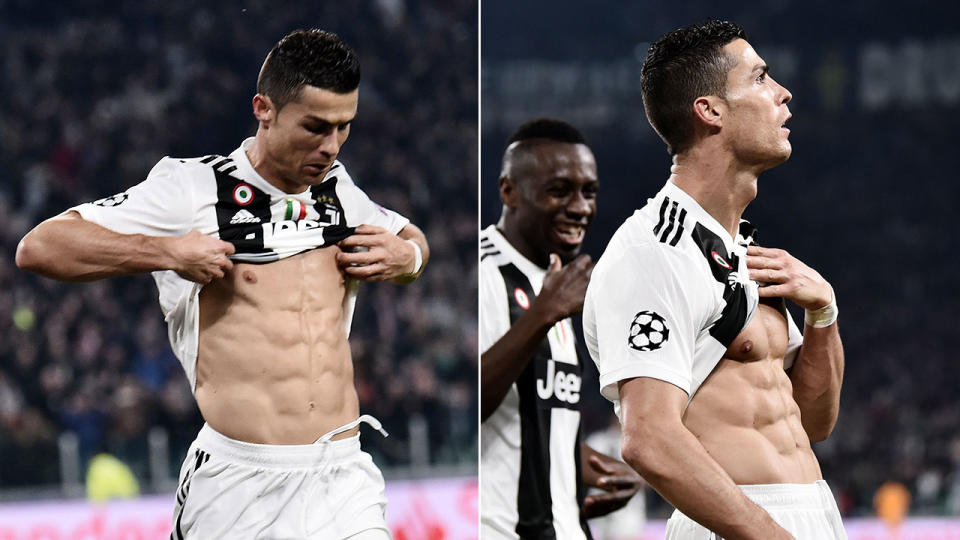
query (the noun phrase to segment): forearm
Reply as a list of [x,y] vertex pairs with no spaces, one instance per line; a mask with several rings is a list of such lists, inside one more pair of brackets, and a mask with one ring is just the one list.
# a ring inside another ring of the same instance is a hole
[[535,302],[532,307],[516,321],[504,335],[485,352],[481,356],[481,421],[485,421],[501,403],[511,386],[525,369],[540,343],[555,322],[548,316],[543,315]]
[[728,475],[707,452],[699,441],[683,425],[669,429],[650,429],[635,435],[625,434],[623,454],[627,462],[655,489],[681,512],[727,540],[789,538],[786,532],[776,524],[767,512],[748,499]]
[[815,328],[809,325],[805,326],[803,344],[791,370],[790,376],[793,386],[793,394],[801,412],[801,422],[810,439],[814,441],[824,440],[831,432],[837,420],[844,367],[844,353],[836,322],[824,328]]
[[121,275],[145,272],[168,268],[173,264],[165,243],[166,239],[141,235],[122,235],[83,219],[74,212],[67,212],[43,222],[27,234],[17,246],[16,261],[18,267],[47,277],[64,281],[88,281]]
[[420,249],[422,259],[419,268],[415,268],[413,272],[395,279],[398,283],[408,283],[413,281],[421,275],[430,257],[430,252],[428,243],[424,234],[419,228],[411,223],[408,223],[405,227],[398,232],[397,236],[406,241],[410,241],[416,244]]

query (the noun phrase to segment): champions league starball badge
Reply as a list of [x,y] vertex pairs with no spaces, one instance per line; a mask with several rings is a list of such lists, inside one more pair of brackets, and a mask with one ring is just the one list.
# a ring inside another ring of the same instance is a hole
[[124,202],[128,199],[128,194],[125,192],[117,194],[111,196],[100,199],[93,202],[94,205],[102,207],[113,207],[118,206]]
[[669,330],[664,319],[660,315],[655,312],[649,311],[640,311],[634,318],[631,324],[628,342],[630,347],[639,351],[651,351],[659,349],[669,338]]

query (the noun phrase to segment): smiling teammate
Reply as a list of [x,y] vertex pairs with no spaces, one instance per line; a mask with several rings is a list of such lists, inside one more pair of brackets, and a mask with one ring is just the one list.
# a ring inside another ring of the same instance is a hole
[[[578,359],[570,316],[580,311],[592,264],[588,255],[576,256],[596,210],[597,172],[594,156],[578,131],[565,122],[541,118],[520,126],[507,143],[499,185],[503,209],[501,220],[481,233],[481,431],[481,537],[485,539],[577,539],[590,538],[585,519],[605,514],[624,506],[640,487],[640,479],[626,464],[598,453],[580,442],[580,401],[582,365]],[[584,498],[583,485],[598,487],[608,492]]]
[[[836,322],[837,310],[832,287],[816,272],[783,250],[756,247],[756,230],[740,216],[757,193],[757,176],[791,156],[788,128],[790,93],[769,76],[767,66],[746,40],[746,34],[734,23],[710,21],[671,32],[652,45],[642,68],[642,92],[647,115],[673,157],[671,175],[663,189],[619,228],[594,269],[583,310],[587,346],[599,369],[602,394],[614,402],[623,426],[623,457],[677,509],[667,524],[667,539],[778,539],[825,540],[846,538],[837,507],[809,444],[827,438],[837,419],[844,358]],[[786,310],[785,298],[806,309],[806,323],[802,336]]]
[[382,430],[378,421],[360,413],[347,338],[356,295],[355,279],[410,281],[419,276],[430,254],[423,234],[405,218],[374,203],[356,186],[337,158],[357,110],[360,73],[356,54],[334,34],[314,30],[291,32],[270,51],[261,69],[252,111],[259,124],[256,134],[227,156],[160,160],[144,181],[123,193],[76,207],[35,227],[17,247],[18,266],[64,281],[85,281],[138,272],[154,272],[172,345],[183,366],[206,422],[182,465],[172,538],[319,538],[383,539],[391,537],[385,521],[384,480],[368,454],[361,452],[357,425],[362,421]]

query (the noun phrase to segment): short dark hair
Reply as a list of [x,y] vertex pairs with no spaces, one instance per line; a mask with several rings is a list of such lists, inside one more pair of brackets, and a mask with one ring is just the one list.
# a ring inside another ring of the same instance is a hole
[[586,139],[575,127],[565,121],[549,118],[537,118],[521,124],[508,139],[506,145],[510,146],[513,142],[535,139],[545,139],[558,142],[576,144],[586,144]]
[[669,32],[650,46],[641,70],[641,86],[643,101],[647,117],[651,125],[666,143],[670,154],[675,155],[688,149],[693,141],[692,102],[699,97],[709,95],[724,97],[728,72],[736,65],[736,60],[723,52],[722,47],[736,39],[748,39],[743,28],[732,22],[709,19],[702,23],[692,25]]
[[257,92],[270,98],[278,110],[296,99],[302,87],[308,85],[342,94],[350,93],[359,86],[360,76],[359,60],[355,52],[336,34],[318,29],[301,30],[291,32],[278,42],[267,55],[257,81]]

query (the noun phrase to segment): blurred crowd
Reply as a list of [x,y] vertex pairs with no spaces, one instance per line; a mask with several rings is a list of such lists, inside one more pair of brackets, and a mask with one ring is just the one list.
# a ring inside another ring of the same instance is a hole
[[376,201],[409,217],[426,232],[433,256],[425,275],[412,286],[362,285],[351,337],[361,411],[381,418],[391,437],[364,436],[364,447],[387,469],[411,465],[476,465],[476,331],[477,12],[475,1],[386,0],[338,3],[206,2],[201,4],[161,0],[116,3],[106,10],[97,0],[69,2],[10,0],[0,2],[0,116],[0,311],[0,488],[60,483],[59,447],[66,432],[74,435],[83,465],[97,452],[106,451],[124,460],[141,480],[150,480],[148,433],[162,427],[169,442],[169,474],[173,477],[202,420],[178,362],[170,349],[152,278],[133,276],[84,284],[64,284],[18,271],[13,262],[16,243],[35,224],[73,205],[117,193],[142,180],[159,158],[227,154],[256,131],[250,104],[261,62],[274,43],[292,29],[318,27],[339,33],[359,54],[363,71],[359,114],[341,157],[357,183]]

